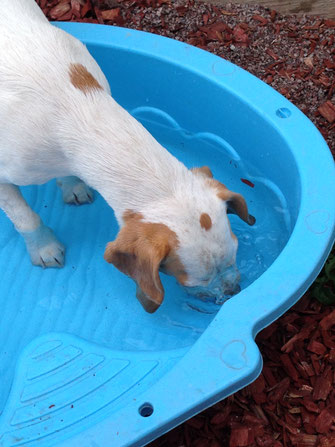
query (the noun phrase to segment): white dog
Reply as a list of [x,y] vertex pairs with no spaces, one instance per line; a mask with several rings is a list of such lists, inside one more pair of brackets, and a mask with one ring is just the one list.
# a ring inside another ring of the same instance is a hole
[[112,99],[106,78],[83,44],[63,31],[50,25],[34,0],[0,0],[0,54],[0,206],[8,216],[24,239],[33,264],[48,267],[63,266],[64,247],[24,200],[17,185],[42,184],[56,177],[65,202],[79,204],[92,201],[93,195],[88,185],[97,190],[114,210],[121,229],[115,241],[108,243],[104,256],[106,260],[134,279],[137,285],[137,296],[147,312],[154,312],[162,303],[164,292],[158,271],[175,276],[178,282],[192,290],[205,292],[215,285],[224,293],[233,294],[238,289],[239,273],[235,265],[238,242],[231,230],[226,212],[233,212],[250,225],[255,222],[242,196],[231,191],[213,178],[210,170],[206,167],[189,170],[166,150],[132,117]]

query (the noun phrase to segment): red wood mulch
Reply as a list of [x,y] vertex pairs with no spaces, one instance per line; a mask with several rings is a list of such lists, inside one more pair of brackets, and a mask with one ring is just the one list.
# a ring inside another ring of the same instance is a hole
[[[188,0],[36,0],[51,20],[66,20],[113,24],[140,29],[178,39],[208,50],[238,64],[271,85],[297,105],[314,122],[326,139],[331,150],[335,155],[335,21],[308,17],[283,16],[265,8],[227,4],[221,8],[208,4],[199,4]],[[296,306],[258,335],[256,340],[263,356],[264,366],[261,376],[251,385],[193,418],[152,443],[151,447],[226,447],[291,447],[335,447],[335,306],[322,306],[307,293]]]

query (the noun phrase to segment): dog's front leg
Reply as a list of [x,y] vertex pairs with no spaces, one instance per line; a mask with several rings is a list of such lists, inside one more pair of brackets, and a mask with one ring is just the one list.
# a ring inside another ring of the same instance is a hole
[[18,187],[11,184],[0,184],[0,206],[7,215],[14,225],[16,229],[23,237],[25,241],[27,249],[30,255],[32,263],[44,267],[62,267],[64,263],[64,256],[65,248],[56,238],[51,229],[44,225],[40,218],[29,206],[23,197]]

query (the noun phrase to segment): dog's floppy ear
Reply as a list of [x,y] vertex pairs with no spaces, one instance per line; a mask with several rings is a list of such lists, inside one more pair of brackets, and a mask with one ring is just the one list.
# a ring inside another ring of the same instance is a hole
[[162,303],[164,296],[164,290],[159,275],[159,268],[161,263],[168,254],[170,250],[174,233],[164,225],[141,222],[141,218],[137,215],[133,215],[129,218],[127,218],[115,241],[108,243],[105,251],[104,258],[107,262],[111,263],[122,272],[129,276],[136,282],[137,286],[136,296],[146,311],[152,313],[156,311]]
[[241,219],[249,225],[252,226],[254,225],[256,221],[255,217],[249,214],[248,212],[248,208],[246,202],[244,198],[241,194],[230,192],[231,193],[228,200],[227,201],[227,213],[230,214],[234,214],[238,215]]
[[207,177],[209,184],[217,190],[217,194],[219,198],[227,202],[227,214],[236,214],[246,223],[251,226],[255,224],[256,220],[253,216],[249,215],[248,208],[244,197],[240,194],[231,191],[222,183],[214,179],[211,171],[209,167],[203,166],[204,167],[190,169],[195,173]]
[[226,201],[227,205],[227,214],[235,214],[241,218],[245,222],[250,226],[254,225],[256,221],[255,217],[249,214],[247,204],[243,196],[242,195],[231,191],[222,184],[220,184],[218,195],[220,199]]

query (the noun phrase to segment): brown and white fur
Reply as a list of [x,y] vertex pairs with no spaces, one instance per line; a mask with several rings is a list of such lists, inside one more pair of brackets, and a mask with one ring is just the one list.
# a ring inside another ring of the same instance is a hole
[[137,296],[147,312],[154,312],[162,302],[165,293],[159,276],[159,270],[174,275],[179,283],[190,288],[210,289],[218,279],[222,290],[230,293],[235,290],[239,280],[239,274],[235,264],[238,243],[230,228],[227,211],[231,210],[251,226],[255,219],[249,215],[246,203],[241,195],[231,192],[222,184],[212,178],[211,172],[207,167],[189,170],[158,143],[137,121],[112,99],[106,78],[83,44],[63,31],[50,25],[34,0],[1,0],[0,26],[0,206],[24,238],[33,263],[44,267],[63,266],[64,247],[23,199],[18,186],[44,183],[56,177],[65,202],[78,204],[91,201],[93,196],[89,187],[96,189],[113,209],[121,229],[116,239],[108,244],[104,255],[106,260],[134,279],[137,285]]

